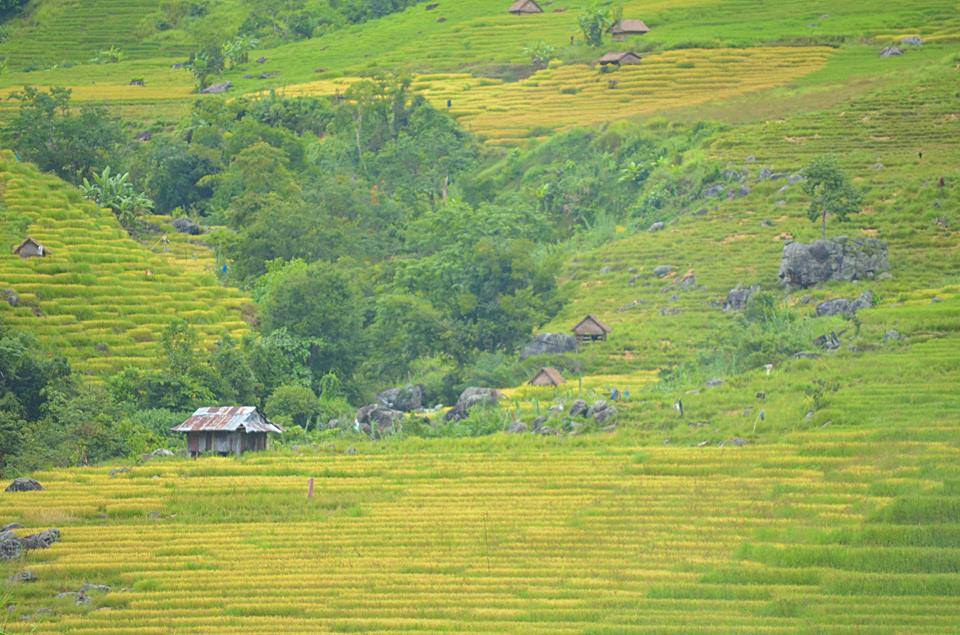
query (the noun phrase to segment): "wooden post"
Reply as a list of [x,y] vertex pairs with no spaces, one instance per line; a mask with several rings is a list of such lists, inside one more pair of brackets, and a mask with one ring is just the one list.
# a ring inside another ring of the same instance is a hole
[[315,478],[311,477],[308,482],[308,498],[312,499],[314,495],[314,479]]

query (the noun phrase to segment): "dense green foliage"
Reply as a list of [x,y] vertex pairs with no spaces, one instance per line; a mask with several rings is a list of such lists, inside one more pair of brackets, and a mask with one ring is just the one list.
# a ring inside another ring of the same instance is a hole
[[40,352],[36,341],[27,335],[13,331],[0,320],[0,470],[13,473],[32,470],[45,466],[87,464],[144,451],[153,439],[152,433],[129,420],[119,406],[102,389],[88,385],[72,374],[68,363],[64,358],[49,356]]
[[77,183],[92,172],[102,170],[108,166],[122,147],[124,136],[119,120],[105,108],[84,104],[77,112],[70,108],[70,89],[54,88],[47,92],[28,86],[21,91],[13,93],[10,98],[19,103],[17,113],[3,129],[4,144],[18,153],[23,159],[36,163],[41,169],[55,172],[64,179]]

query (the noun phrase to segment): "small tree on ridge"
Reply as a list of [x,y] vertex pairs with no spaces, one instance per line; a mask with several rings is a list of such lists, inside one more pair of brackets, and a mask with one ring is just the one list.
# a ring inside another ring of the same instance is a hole
[[859,213],[862,200],[862,195],[840,168],[833,157],[819,157],[803,170],[804,182],[803,186],[804,192],[811,198],[808,210],[808,216],[812,222],[821,221],[822,238],[826,240],[826,225],[828,215],[833,215],[839,222],[846,222],[850,214]]

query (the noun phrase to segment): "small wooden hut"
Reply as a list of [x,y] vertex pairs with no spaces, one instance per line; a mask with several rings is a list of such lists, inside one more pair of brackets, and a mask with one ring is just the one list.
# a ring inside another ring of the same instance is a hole
[[552,367],[545,367],[540,369],[534,377],[530,380],[529,384],[536,386],[559,386],[566,382],[565,380],[558,370]]
[[614,40],[623,40],[631,36],[643,35],[649,32],[650,28],[641,20],[634,20],[626,19],[620,21],[611,27],[610,32]]
[[45,247],[28,236],[25,240],[13,249],[13,253],[23,258],[44,257],[49,253]]
[[600,320],[592,315],[587,315],[584,319],[579,322],[572,330],[579,342],[605,341],[607,337],[613,330]]
[[171,431],[186,434],[189,453],[194,457],[207,452],[215,453],[224,456],[231,454],[239,455],[248,451],[262,451],[267,449],[269,433],[283,433],[282,428],[270,422],[257,407],[203,407],[195,411],[193,415]]
[[542,9],[535,0],[517,0],[508,10],[509,13],[516,15],[534,14],[543,13]]
[[600,58],[599,63],[602,66],[614,65],[618,67],[624,65],[633,65],[641,63],[641,57],[633,52],[610,52]]

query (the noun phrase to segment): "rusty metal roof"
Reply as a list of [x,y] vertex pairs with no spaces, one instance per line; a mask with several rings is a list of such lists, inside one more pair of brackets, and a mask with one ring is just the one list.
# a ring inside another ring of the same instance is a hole
[[231,406],[229,407],[205,407],[197,409],[192,416],[171,430],[177,432],[218,431],[232,432],[242,428],[246,433],[265,432],[283,433],[282,428],[270,422],[258,408],[247,406],[243,407]]

